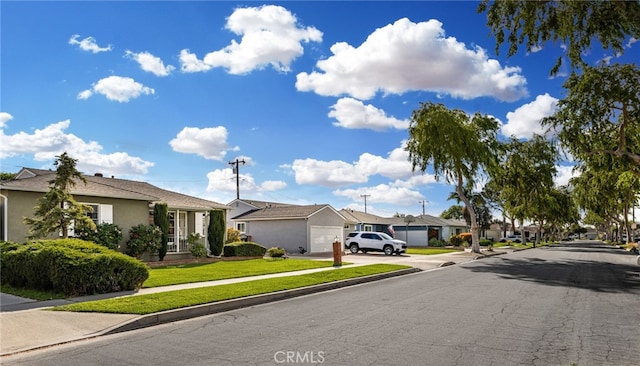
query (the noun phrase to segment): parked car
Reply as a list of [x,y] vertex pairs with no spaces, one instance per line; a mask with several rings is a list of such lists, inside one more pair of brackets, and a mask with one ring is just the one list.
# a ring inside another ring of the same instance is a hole
[[508,235],[500,240],[500,242],[505,242],[509,241],[513,242],[520,243],[522,242],[522,238],[521,235]]
[[405,241],[395,239],[383,232],[364,232],[353,232],[348,235],[345,241],[345,247],[349,249],[351,253],[356,253],[359,251],[366,253],[369,251],[379,251],[384,252],[385,255],[400,254],[406,252],[407,246]]

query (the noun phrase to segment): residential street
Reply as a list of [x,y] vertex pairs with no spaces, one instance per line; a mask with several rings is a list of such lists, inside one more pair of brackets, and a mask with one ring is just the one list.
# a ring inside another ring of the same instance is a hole
[[266,365],[291,364],[365,365],[638,365],[640,360],[640,270],[633,255],[595,242],[584,242],[521,251],[415,274],[210,316],[104,337],[7,357],[1,360],[2,365]]

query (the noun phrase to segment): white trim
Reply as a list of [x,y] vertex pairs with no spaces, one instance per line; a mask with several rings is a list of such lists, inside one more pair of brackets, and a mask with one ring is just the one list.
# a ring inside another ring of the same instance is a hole
[[8,197],[5,196],[0,194],[0,198],[4,201],[2,207],[3,207],[3,211],[2,215],[3,219],[0,225],[2,225],[2,231],[4,235],[3,236],[0,240],[7,241],[8,241]]

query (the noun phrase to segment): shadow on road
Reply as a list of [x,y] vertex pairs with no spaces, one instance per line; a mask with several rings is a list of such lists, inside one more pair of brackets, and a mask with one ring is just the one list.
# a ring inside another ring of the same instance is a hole
[[[547,260],[539,258],[507,258],[503,257],[488,261],[475,262],[477,265],[464,267],[472,272],[493,273],[503,278],[534,282],[551,286],[575,287],[598,292],[613,293],[640,293],[640,267],[636,266],[602,261],[584,260],[575,260],[564,258],[560,260]],[[582,252],[589,251],[599,252],[600,250],[621,255],[630,255],[624,252],[614,252],[598,245],[588,246],[581,245],[580,247],[570,245],[566,247],[554,248],[550,250],[566,250]]]

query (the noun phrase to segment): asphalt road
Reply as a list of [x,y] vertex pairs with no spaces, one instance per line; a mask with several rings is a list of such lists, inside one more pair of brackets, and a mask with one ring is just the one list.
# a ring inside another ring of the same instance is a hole
[[353,365],[612,365],[640,365],[640,268],[635,263],[635,257],[619,250],[593,244],[572,244],[558,247],[533,249],[401,277],[254,307],[95,339],[9,357],[1,360],[2,365],[280,365],[300,364]]

